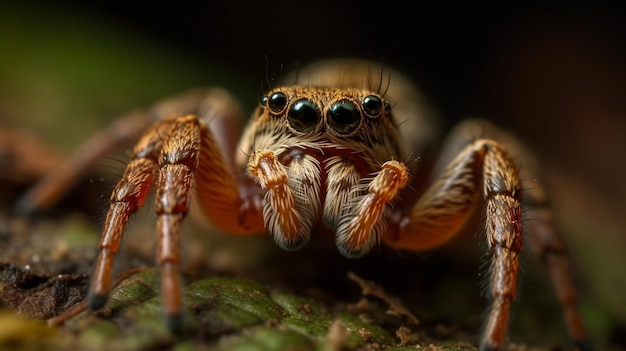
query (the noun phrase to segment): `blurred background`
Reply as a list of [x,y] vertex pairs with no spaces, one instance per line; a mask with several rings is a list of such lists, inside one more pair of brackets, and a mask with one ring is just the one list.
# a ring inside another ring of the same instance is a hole
[[185,1],[133,5],[120,1],[4,1],[0,5],[0,129],[26,131],[54,146],[48,151],[63,158],[94,132],[103,128],[114,118],[135,107],[145,106],[163,97],[195,86],[220,85],[240,96],[247,113],[253,110],[268,79],[279,77],[281,72],[319,58],[353,56],[382,61],[412,77],[437,109],[447,129],[464,117],[485,117],[514,132],[538,154],[545,167],[542,182],[551,192],[552,200],[571,249],[579,282],[583,289],[583,309],[597,338],[615,349],[626,346],[626,276],[623,271],[626,266],[626,157],[626,15],[618,1],[527,2],[517,5],[480,2],[453,5],[436,2],[363,1]]

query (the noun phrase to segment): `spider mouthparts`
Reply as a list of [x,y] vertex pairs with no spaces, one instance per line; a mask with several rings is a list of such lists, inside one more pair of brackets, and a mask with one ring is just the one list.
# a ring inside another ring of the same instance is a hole
[[97,310],[103,307],[106,303],[108,299],[108,295],[104,294],[90,294],[88,297],[88,305],[91,310]]

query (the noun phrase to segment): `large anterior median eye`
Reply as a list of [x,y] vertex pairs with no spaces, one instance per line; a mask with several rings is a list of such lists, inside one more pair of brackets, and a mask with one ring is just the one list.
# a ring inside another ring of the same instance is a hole
[[299,132],[308,132],[314,129],[318,124],[321,118],[321,115],[318,106],[310,100],[304,98],[294,102],[289,109],[287,117],[289,123],[292,128]]
[[357,106],[351,101],[343,100],[345,101],[340,101],[332,105],[329,109],[327,114],[328,120],[328,124],[337,134],[348,134],[356,130],[360,126],[361,120],[361,113]]

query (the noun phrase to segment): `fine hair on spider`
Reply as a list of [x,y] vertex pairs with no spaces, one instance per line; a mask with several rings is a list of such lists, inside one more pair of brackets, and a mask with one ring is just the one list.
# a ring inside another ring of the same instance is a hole
[[[236,98],[220,87],[189,91],[121,122],[131,126],[121,131],[136,141],[130,161],[111,195],[88,299],[91,309],[102,308],[112,287],[112,267],[122,239],[131,218],[154,192],[154,211],[156,215],[157,259],[161,268],[163,307],[169,327],[179,330],[184,310],[180,275],[182,224],[192,203],[217,231],[242,236],[265,234],[284,250],[297,250],[309,242],[319,224],[333,233],[337,251],[346,258],[359,258],[381,244],[397,250],[420,252],[440,247],[463,232],[477,210],[482,210],[481,224],[490,264],[486,272],[488,283],[484,291],[490,304],[479,343],[480,350],[500,350],[505,346],[512,305],[518,294],[519,256],[526,246],[546,265],[571,339],[584,350],[591,349],[577,304],[566,245],[557,228],[543,187],[526,185],[538,172],[532,158],[514,137],[482,119],[470,119],[457,124],[442,142],[436,111],[408,78],[387,66],[359,59],[337,59],[308,64],[287,75],[281,75],[280,85],[273,86],[266,57],[266,82],[269,88],[245,125],[243,112]],[[78,174],[59,172],[32,193],[56,194]],[[107,147],[67,162],[74,168],[89,166],[102,157],[104,150],[114,148],[116,140],[108,140]],[[36,208],[42,196],[27,197],[29,207]],[[529,212],[535,221],[524,220]],[[534,206],[523,207],[526,200]]]

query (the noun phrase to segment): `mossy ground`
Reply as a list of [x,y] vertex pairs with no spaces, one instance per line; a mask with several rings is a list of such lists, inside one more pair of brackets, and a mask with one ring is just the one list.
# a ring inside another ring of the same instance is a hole
[[[94,350],[208,349],[225,350],[379,350],[391,348],[402,350],[409,345],[436,346],[442,350],[473,349],[469,340],[451,342],[444,337],[430,335],[433,326],[421,327],[412,315],[390,314],[386,312],[391,306],[384,296],[370,299],[366,296],[359,296],[360,287],[345,275],[343,284],[315,286],[316,276],[311,284],[306,284],[306,277],[291,282],[281,280],[298,272],[281,269],[279,261],[269,262],[268,273],[262,274],[264,267],[236,261],[237,252],[229,253],[234,257],[221,259],[220,269],[196,262],[195,272],[184,274],[184,326],[180,334],[174,334],[167,329],[162,315],[158,269],[150,266],[129,270],[129,266],[148,259],[147,251],[134,251],[135,245],[126,245],[118,266],[121,276],[105,308],[95,312],[87,311],[81,302],[86,294],[89,268],[93,265],[97,234],[88,222],[74,216],[65,220],[34,220],[28,224],[16,219],[8,229],[8,239],[0,276],[0,300],[5,309],[0,322],[8,327],[0,340],[0,346],[30,349],[34,345],[51,349],[64,349],[71,347]],[[29,236],[24,246],[16,243],[23,234]],[[254,245],[261,250],[270,249],[268,245]],[[201,266],[207,269],[201,275],[196,268]],[[337,274],[328,274],[327,279],[337,279]],[[301,259],[290,261],[305,266]],[[250,238],[256,244],[263,238]],[[263,261],[272,261],[269,253]],[[319,264],[319,268],[327,268],[327,264]],[[333,256],[326,253],[318,257]],[[344,290],[352,284],[352,289]]]
[[[301,252],[289,253],[278,249],[269,237],[233,237],[208,231],[190,218],[186,226],[184,284],[184,328],[176,335],[167,329],[162,313],[159,270],[153,263],[154,243],[153,216],[143,212],[138,215],[118,257],[117,270],[120,278],[106,306],[97,312],[87,311],[82,303],[97,250],[98,228],[85,214],[68,209],[68,213],[34,219],[14,218],[7,221],[0,279],[0,299],[5,310],[0,322],[14,327],[0,339],[0,346],[32,349],[32,335],[39,340],[35,344],[48,349],[131,350],[186,349],[201,350],[410,350],[417,348],[428,350],[473,350],[479,333],[482,314],[486,305],[480,295],[479,260],[474,256],[473,269],[454,265],[467,259],[467,255],[450,256],[450,252],[427,255],[402,254],[384,248],[361,260],[349,260],[342,257],[324,240],[316,240]],[[542,350],[512,343],[507,350]],[[531,337],[527,340],[545,340]]]

